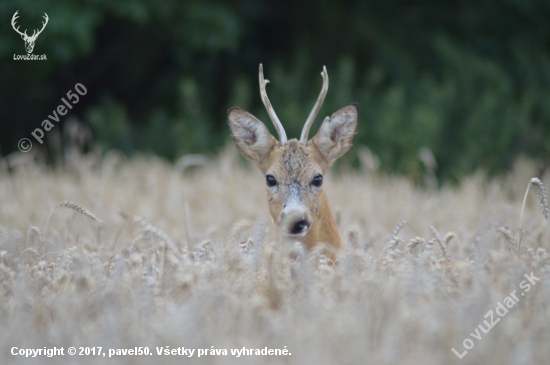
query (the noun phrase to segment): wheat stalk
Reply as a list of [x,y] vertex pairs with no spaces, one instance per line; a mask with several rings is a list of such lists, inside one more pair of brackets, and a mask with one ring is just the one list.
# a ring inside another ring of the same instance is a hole
[[30,228],[28,233],[27,242],[26,246],[28,247],[29,242],[31,233],[34,232],[38,238],[39,239],[39,243],[42,244],[43,240],[42,232],[41,231],[38,227],[34,226]]
[[229,241],[232,242],[238,242],[243,234],[253,226],[253,222],[252,222],[248,220],[242,219],[233,225],[229,232]]
[[383,249],[379,254],[377,258],[377,262],[383,259],[387,261],[393,261],[393,258],[391,257],[396,251],[397,246],[401,243],[405,241],[399,237],[397,236],[395,237],[390,239],[386,244]]
[[111,247],[111,251],[114,252],[116,245],[121,234],[123,230],[130,222],[128,218],[125,214],[121,213],[120,213],[123,218],[125,219],[124,223],[120,226],[116,233],[115,238]]
[[[191,241],[189,227],[187,216],[186,206],[185,202],[183,188],[181,191],[181,202],[183,210],[183,216],[185,229],[187,241],[187,246],[191,245]],[[184,248],[182,243],[182,245],[182,252]]]
[[356,227],[349,227],[346,235],[347,239],[347,243],[352,246],[351,247],[355,248],[359,248],[360,244],[359,243],[359,238],[358,231]]
[[462,246],[459,239],[454,232],[448,232],[445,236],[443,240],[446,247],[448,247],[449,243],[452,239],[456,237],[457,246],[458,246],[460,252],[460,256],[464,259],[464,255],[463,251]]
[[42,233],[38,227],[33,226],[33,227],[30,228],[28,233],[26,242],[26,246],[25,250],[22,251],[19,257],[20,259],[24,252],[25,254],[26,252],[26,262],[28,262],[28,258],[29,244],[31,233],[34,232],[38,237],[40,245],[43,242]]
[[508,227],[501,227],[497,229],[497,233],[500,233],[505,239],[507,243],[513,247],[516,245],[516,237],[513,236],[512,233]]
[[135,216],[131,219],[138,225],[145,230],[143,231],[151,234],[159,239],[165,243],[178,259],[182,259],[179,251],[173,242],[168,236],[168,235],[161,230],[155,226],[147,222],[143,217],[139,216]]
[[[436,239],[436,240],[440,247],[442,251],[443,256],[445,261],[447,262],[449,261],[447,251],[440,236],[438,232],[433,225],[430,225],[430,228]],[[449,241],[452,237],[448,239]]]
[[45,257],[52,254],[57,254],[63,252],[61,251],[52,251],[40,256],[39,258],[35,260],[33,264],[28,268],[29,271],[32,270],[33,267]]
[[529,190],[532,184],[537,192],[537,193],[541,207],[542,213],[546,220],[548,219],[548,206],[547,197],[544,185],[539,179],[534,177],[529,181],[524,197],[520,214],[519,226],[518,230],[516,248],[518,252],[521,246],[522,234],[522,227],[523,215],[526,202]]

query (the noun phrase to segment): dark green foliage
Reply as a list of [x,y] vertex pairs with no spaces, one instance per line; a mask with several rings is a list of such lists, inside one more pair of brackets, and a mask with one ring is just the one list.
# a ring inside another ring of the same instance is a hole
[[[259,62],[263,62],[269,96],[290,137],[298,137],[304,122],[320,91],[322,66],[326,64],[330,79],[329,94],[311,133],[315,133],[323,117],[354,100],[361,108],[361,118],[355,145],[366,145],[380,158],[382,169],[418,176],[423,168],[417,152],[425,146],[435,154],[441,178],[452,178],[480,167],[494,173],[507,169],[516,156],[524,153],[540,161],[543,169],[550,161],[550,1],[536,0],[388,1],[225,1],[67,0],[53,1],[7,0],[0,3],[0,15],[4,26],[0,36],[0,72],[2,83],[0,102],[0,154],[15,151],[19,138],[26,137],[59,105],[60,99],[80,81],[89,91],[72,111],[93,130],[95,145],[129,152],[141,150],[172,158],[186,153],[218,151],[229,138],[225,111],[234,104],[247,109],[273,129],[259,97],[257,74]],[[22,30],[40,27],[42,13],[47,12],[51,21],[36,42],[34,54],[47,54],[48,61],[13,61],[13,54],[25,54],[22,40],[8,24],[17,9]],[[349,162],[355,158],[353,151],[346,156]]]

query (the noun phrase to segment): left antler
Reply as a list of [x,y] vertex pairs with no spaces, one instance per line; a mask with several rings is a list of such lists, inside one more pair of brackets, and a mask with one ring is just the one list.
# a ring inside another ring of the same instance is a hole
[[19,26],[16,27],[16,21],[19,16],[18,13],[18,9],[14,14],[12,18],[12,19],[11,23],[13,28],[16,32],[22,36],[27,37],[26,30],[23,32],[19,31]]
[[319,96],[316,103],[308,117],[303,129],[300,140],[301,144],[306,145],[308,140],[309,131],[320,109],[323,104],[325,98],[328,91],[329,83],[328,74],[325,66],[323,66],[323,71],[320,73],[323,78],[323,85]]

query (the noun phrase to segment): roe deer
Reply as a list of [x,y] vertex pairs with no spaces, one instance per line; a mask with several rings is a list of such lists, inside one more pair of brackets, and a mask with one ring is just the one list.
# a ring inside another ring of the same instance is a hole
[[266,85],[269,81],[264,79],[262,63],[259,69],[260,94],[269,116],[276,128],[279,138],[279,142],[274,138],[263,123],[245,110],[235,107],[228,110],[228,122],[236,145],[244,157],[251,161],[255,162],[266,178],[267,199],[271,215],[286,237],[302,242],[308,249],[319,243],[324,242],[337,249],[342,248],[342,244],[326,193],[323,189],[323,176],[333,163],[350,149],[358,121],[359,111],[357,104],[352,103],[340,109],[330,116],[325,118],[317,134],[308,142],[309,131],[322,105],[328,90],[328,76],[325,66],[322,73],[323,84],[320,94],[305,124],[299,141],[295,139],[288,140],[285,132],[267,96]]

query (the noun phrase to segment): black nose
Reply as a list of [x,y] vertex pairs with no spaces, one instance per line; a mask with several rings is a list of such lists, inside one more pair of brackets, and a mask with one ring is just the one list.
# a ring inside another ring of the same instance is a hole
[[293,234],[298,234],[303,232],[309,228],[310,224],[310,222],[306,219],[300,219],[291,226],[290,233]]

